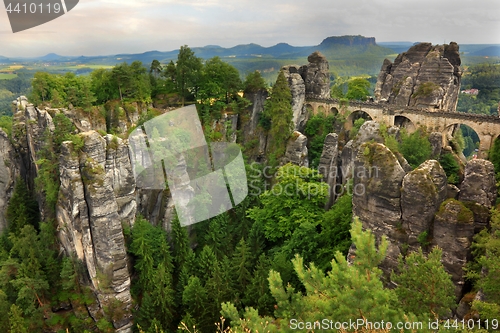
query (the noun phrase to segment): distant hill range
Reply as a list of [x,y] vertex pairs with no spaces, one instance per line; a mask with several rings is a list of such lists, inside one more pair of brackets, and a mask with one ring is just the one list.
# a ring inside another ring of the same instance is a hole
[[[265,76],[274,77],[281,66],[292,63],[301,64],[307,63],[307,56],[317,50],[323,53],[327,58],[334,73],[340,75],[378,74],[383,58],[394,58],[397,54],[405,51],[415,43],[411,42],[385,42],[377,43],[374,37],[354,36],[334,36],[324,39],[319,45],[311,46],[295,46],[285,43],[280,43],[267,48],[257,44],[243,44],[228,48],[215,45],[209,45],[202,47],[191,47],[196,56],[206,59],[217,56],[233,65],[243,74],[259,69]],[[125,62],[141,61],[147,67],[154,59],[158,60],[162,63],[167,63],[171,60],[176,60],[179,49],[170,51],[151,51],[135,54],[121,54],[101,56],[63,56],[51,53],[42,57],[30,58],[8,58],[0,56],[0,63],[49,63],[54,65],[67,63],[109,65]],[[460,51],[467,55],[476,56],[500,56],[500,45],[460,45]]]
[[[295,46],[285,43],[280,43],[270,47],[264,47],[254,43],[238,45],[230,48],[225,48],[215,45],[209,45],[202,47],[191,47],[197,56],[206,59],[216,56],[223,58],[259,58],[263,57],[276,58],[293,58],[304,57],[317,50],[328,53],[335,54],[336,52],[342,55],[347,52],[352,53],[362,53],[372,47],[372,52],[376,50],[381,54],[390,54],[395,52],[391,49],[377,45],[374,37],[352,36],[340,36],[336,37],[329,37],[323,40],[319,45],[313,46]],[[80,63],[105,63],[111,65],[125,61],[130,62],[137,60],[141,61],[146,64],[151,62],[155,59],[161,62],[166,62],[176,59],[179,49],[169,51],[151,51],[135,54],[121,54],[102,56],[63,56],[51,53],[41,57],[29,58],[8,58],[0,56],[0,61],[5,62],[24,62],[29,61],[52,62],[61,62],[76,61]]]

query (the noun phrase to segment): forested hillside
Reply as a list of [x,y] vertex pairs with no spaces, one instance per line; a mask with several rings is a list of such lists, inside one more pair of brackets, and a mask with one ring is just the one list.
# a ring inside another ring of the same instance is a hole
[[[500,141],[495,141],[488,160],[464,158],[465,140],[459,131],[444,145],[431,129],[394,126],[327,111],[314,114],[307,110],[304,95],[319,87],[346,104],[368,98],[376,85],[365,78],[339,78],[330,85],[330,73],[324,58],[310,56],[299,74],[291,67],[279,72],[271,88],[258,70],[241,78],[237,69],[216,56],[204,61],[185,45],[176,58],[165,65],[154,59],[149,65],[136,61],[93,71],[88,75],[35,73],[29,97],[17,99],[13,116],[0,118],[0,158],[5,166],[0,172],[0,207],[4,206],[0,227],[0,332],[287,332],[296,331],[419,332],[450,331],[460,332],[495,331],[500,327],[499,243],[500,231],[496,183],[500,176]],[[208,220],[183,228],[174,210],[171,189],[141,188],[134,178],[128,135],[146,122],[169,111],[194,103],[207,142],[237,142],[244,155],[249,194],[241,204]],[[498,89],[495,66],[471,67],[462,84],[484,91],[470,105],[481,100],[490,107]],[[342,324],[351,321],[361,323],[357,327]]]

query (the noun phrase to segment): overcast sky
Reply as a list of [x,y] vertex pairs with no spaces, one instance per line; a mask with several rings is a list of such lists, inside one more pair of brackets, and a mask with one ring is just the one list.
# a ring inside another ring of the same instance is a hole
[[79,4],[64,16],[37,27],[13,34],[4,8],[0,9],[0,56],[41,56],[51,52],[63,55],[104,55],[122,53],[139,53],[152,50],[167,51],[176,49],[185,44],[194,47],[212,44],[228,47],[240,44],[255,43],[265,46],[271,46],[279,42],[285,42],[295,46],[306,46],[317,45],[327,36],[360,35],[375,37],[377,41],[426,41],[440,44],[455,41],[461,44],[500,44],[500,0],[494,0],[198,0],[80,0]]

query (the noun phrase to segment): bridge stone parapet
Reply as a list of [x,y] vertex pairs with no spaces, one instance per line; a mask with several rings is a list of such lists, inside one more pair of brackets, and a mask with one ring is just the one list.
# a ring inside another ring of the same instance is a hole
[[[350,101],[348,102],[330,98],[323,98],[310,94],[306,94],[305,104],[310,105],[314,114],[318,113],[322,107],[325,111],[335,109],[341,114],[348,116],[357,111],[362,111],[366,113],[374,120],[379,122],[383,122],[390,126],[396,125],[396,117],[405,117],[411,122],[414,128],[424,126],[433,131],[441,133],[443,138],[443,144],[447,144],[448,135],[455,125],[462,124],[469,126],[478,134],[480,140],[479,153],[479,157],[485,158],[494,141],[500,134],[500,117],[488,115],[469,114],[454,111],[432,110],[412,107],[404,107],[383,103]],[[350,128],[353,118],[347,117],[346,127]]]

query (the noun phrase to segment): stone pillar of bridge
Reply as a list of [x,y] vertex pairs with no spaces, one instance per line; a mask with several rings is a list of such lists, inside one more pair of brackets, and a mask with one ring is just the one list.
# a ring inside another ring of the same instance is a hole
[[490,135],[479,135],[480,143],[479,147],[478,158],[488,159],[488,152],[489,150],[492,146],[492,136]]

